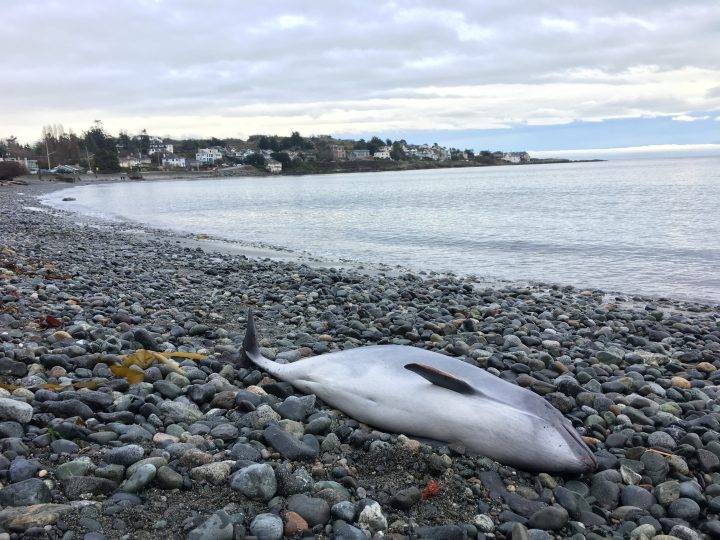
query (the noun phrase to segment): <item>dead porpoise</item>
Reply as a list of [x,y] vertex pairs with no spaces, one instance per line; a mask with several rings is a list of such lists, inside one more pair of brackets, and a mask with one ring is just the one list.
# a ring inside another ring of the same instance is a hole
[[545,400],[530,391],[510,383],[458,359],[411,346],[387,345],[367,346],[308,358],[289,364],[279,364],[262,356],[258,347],[253,313],[248,313],[247,330],[243,345],[243,353],[248,359],[274,377],[287,382],[302,392],[315,394],[325,402],[357,420],[384,430],[464,445],[467,450],[484,455],[504,464],[530,471],[557,473],[581,473],[595,470],[595,457],[567,419]]

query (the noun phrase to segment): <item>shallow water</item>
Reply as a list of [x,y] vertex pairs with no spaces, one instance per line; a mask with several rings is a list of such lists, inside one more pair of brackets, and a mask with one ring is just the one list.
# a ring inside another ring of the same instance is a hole
[[[537,280],[639,294],[648,294],[720,303],[720,158],[686,158],[589,163],[287,177],[251,177],[81,186],[52,193],[43,202],[99,217],[133,221],[156,227],[235,240],[270,244],[327,257],[396,264],[416,269],[443,270],[511,280]],[[61,202],[68,195],[76,201]]]

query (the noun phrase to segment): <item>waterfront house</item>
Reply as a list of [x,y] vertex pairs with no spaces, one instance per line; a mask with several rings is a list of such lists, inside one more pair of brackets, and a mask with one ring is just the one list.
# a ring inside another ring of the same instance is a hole
[[130,156],[126,157],[120,158],[119,163],[120,168],[135,168],[140,166],[141,162],[140,158]]
[[387,159],[387,160],[391,159],[390,152],[390,146],[382,146],[372,155],[376,159]]
[[330,145],[330,149],[332,156],[332,160],[342,160],[347,159],[347,152],[344,146],[340,145]]
[[196,154],[196,160],[203,164],[212,164],[218,161],[222,161],[222,154],[219,149],[212,147],[214,148],[207,148],[198,150]]
[[170,154],[163,157],[162,162],[162,166],[165,168],[186,168],[186,158],[172,154]]
[[148,151],[148,155],[152,155],[156,153],[162,153],[173,154],[174,148],[173,144],[165,143],[161,141],[151,140]]
[[349,154],[349,158],[353,160],[357,160],[366,159],[370,158],[370,154],[369,150],[365,149],[354,149],[356,150],[351,150]]
[[268,172],[275,174],[282,172],[282,163],[273,159],[271,159],[266,162],[266,166],[265,167]]
[[508,162],[517,164],[522,163],[526,163],[530,161],[530,155],[526,152],[506,152],[502,154],[502,159]]

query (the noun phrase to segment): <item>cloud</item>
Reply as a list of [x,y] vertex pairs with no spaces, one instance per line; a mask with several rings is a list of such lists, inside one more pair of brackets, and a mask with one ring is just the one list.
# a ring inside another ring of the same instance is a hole
[[573,33],[579,31],[579,26],[577,22],[572,20],[555,18],[548,18],[542,17],[540,20],[541,25],[546,28],[553,30],[557,30],[565,32],[569,32]]
[[451,0],[440,4],[426,0],[319,2],[283,0],[242,4],[226,0],[201,5],[191,0],[102,2],[88,0],[6,2],[0,48],[7,52],[0,61],[5,77],[0,99],[1,135],[15,134],[28,141],[38,138],[42,125],[58,122],[81,131],[101,117],[109,129],[150,130],[160,133],[229,136],[244,133],[300,130],[305,133],[475,128],[662,116],[701,117],[719,110],[720,50],[720,4],[699,0],[630,3],[616,0],[596,4],[580,3]]
[[681,114],[679,115],[671,117],[673,121],[692,122],[709,119],[710,117],[709,115],[699,116],[693,116],[685,114]]

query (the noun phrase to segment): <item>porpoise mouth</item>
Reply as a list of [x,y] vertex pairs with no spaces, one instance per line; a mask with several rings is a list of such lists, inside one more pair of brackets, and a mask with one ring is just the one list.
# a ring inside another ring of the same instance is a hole
[[563,423],[563,427],[576,444],[574,449],[580,462],[583,464],[583,472],[589,472],[594,471],[597,467],[597,460],[592,452],[577,432],[570,426]]

